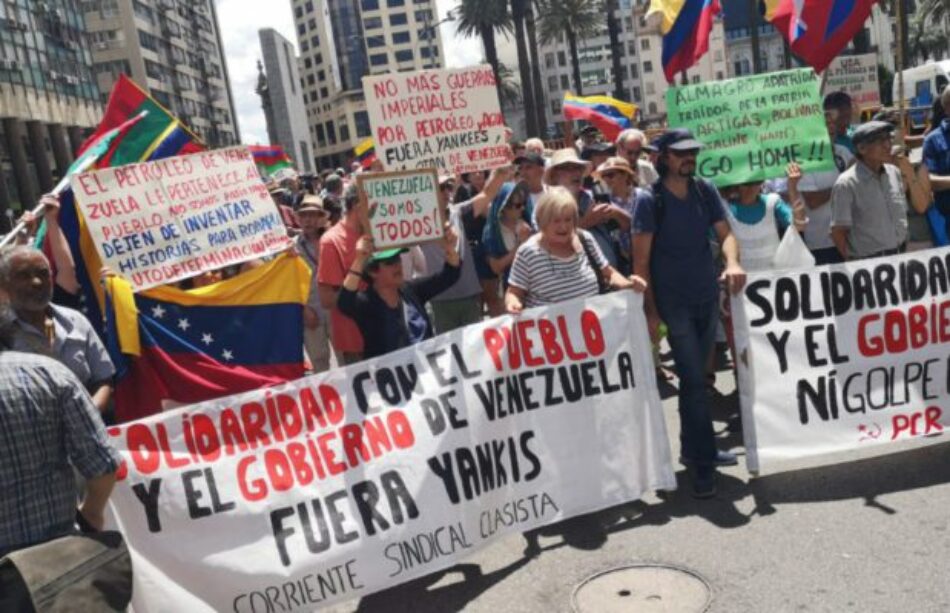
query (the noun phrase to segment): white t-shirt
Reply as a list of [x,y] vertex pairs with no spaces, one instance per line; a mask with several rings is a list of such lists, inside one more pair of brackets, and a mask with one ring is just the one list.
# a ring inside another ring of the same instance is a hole
[[[834,144],[834,153],[836,170],[823,172],[805,174],[800,181],[798,189],[801,193],[818,192],[831,189],[842,172],[852,164],[854,157],[848,149],[842,145]],[[832,212],[829,200],[822,205],[807,212],[809,220],[804,233],[804,240],[809,249],[814,250],[835,247],[831,237],[831,226]]]

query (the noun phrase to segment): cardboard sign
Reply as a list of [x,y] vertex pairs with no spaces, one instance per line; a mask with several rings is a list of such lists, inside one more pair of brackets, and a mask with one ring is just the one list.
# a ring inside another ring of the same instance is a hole
[[824,72],[822,92],[823,96],[832,92],[841,91],[848,94],[857,110],[880,107],[881,103],[878,76],[878,66],[876,53],[860,55],[836,57]]
[[175,282],[201,273],[282,251],[292,244],[276,207],[263,184],[250,152],[242,146],[99,170],[72,176],[71,185],[86,225],[105,266],[127,279],[136,291]]
[[495,540],[564,519],[640,498],[646,492],[676,486],[640,295],[628,291],[527,311],[516,319],[507,316],[464,328],[382,357],[283,385],[187,407],[109,430],[125,461],[109,504],[127,543],[134,563],[133,608],[138,613],[158,611],[309,611],[360,597],[454,565]]
[[367,196],[367,211],[364,225],[373,237],[376,250],[410,246],[439,239],[443,236],[443,217],[438,196],[438,177],[434,169],[385,173],[366,173],[357,175],[358,184]]
[[377,155],[386,170],[436,168],[442,174],[458,174],[489,169],[509,163],[511,153],[506,141],[504,121],[499,104],[494,73],[488,64],[456,69],[428,70],[363,77],[363,88]]
[[784,176],[788,163],[794,161],[801,165],[803,173],[820,172],[834,169],[833,153],[824,118],[817,75],[810,69],[800,69],[672,88],[667,93],[670,126],[690,129],[695,137],[705,145],[697,161],[697,173],[720,187]]
[[950,423],[950,353],[950,249],[946,248],[831,266],[751,275],[742,295],[733,299],[741,403],[749,471],[773,467],[781,461],[847,451],[941,433]]

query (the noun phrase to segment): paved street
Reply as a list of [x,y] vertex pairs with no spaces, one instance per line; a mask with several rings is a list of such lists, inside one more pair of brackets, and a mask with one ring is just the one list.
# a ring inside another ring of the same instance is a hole
[[[946,582],[950,572],[950,536],[947,531],[950,502],[950,448],[941,437],[887,449],[901,450],[893,454],[865,453],[850,462],[821,467],[789,466],[791,470],[750,479],[743,465],[723,470],[717,500],[693,501],[683,470],[678,465],[680,490],[662,499],[652,495],[644,500],[542,529],[540,556],[525,557],[525,541],[519,534],[502,540],[450,570],[333,609],[334,613],[355,611],[424,613],[462,610],[476,612],[536,612],[571,611],[572,590],[587,577],[613,567],[632,563],[656,562],[689,568],[706,578],[713,592],[709,612],[838,611],[950,611]],[[736,405],[731,372],[718,373],[717,426],[725,432],[727,415]],[[672,386],[666,390],[664,404],[671,434],[679,432]],[[723,433],[723,446],[741,450],[741,436]],[[649,611],[676,611],[676,594],[657,594],[671,609],[653,608]]]

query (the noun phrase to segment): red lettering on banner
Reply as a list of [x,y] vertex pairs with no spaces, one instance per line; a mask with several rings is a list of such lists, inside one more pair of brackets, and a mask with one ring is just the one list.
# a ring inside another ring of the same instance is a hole
[[255,463],[257,459],[256,456],[247,456],[240,460],[237,467],[237,479],[240,492],[243,498],[248,501],[253,502],[261,500],[267,496],[267,486],[265,480],[258,478],[248,480],[247,473],[249,466]]
[[[522,318],[515,322],[512,327],[486,328],[483,332],[483,341],[497,371],[503,371],[506,367],[513,370],[521,367],[522,355],[526,365],[532,367],[542,366],[546,363],[555,365],[561,363],[566,355],[570,361],[580,361],[602,355],[607,348],[602,326],[597,314],[590,310],[584,310],[580,317],[580,331],[586,352],[576,350],[570,334],[565,316],[559,316],[553,321],[546,319],[533,320]],[[529,335],[536,325],[544,353],[542,357],[532,352],[535,342]],[[502,357],[503,351],[507,349],[508,356],[507,366]]]
[[[939,422],[942,415],[941,408],[932,406],[923,411],[907,414],[896,415],[892,417],[892,435],[890,440],[896,440],[901,434],[906,434],[912,437],[916,436],[932,434],[943,432],[944,428]],[[921,419],[924,423],[920,426]]]
[[930,343],[936,344],[950,342],[950,300],[938,304],[934,303],[928,308],[922,305],[915,305],[905,313],[900,310],[889,310],[882,315],[873,313],[864,316],[859,320],[857,341],[859,352],[866,357],[873,357],[885,354],[899,354],[912,349],[920,349]]

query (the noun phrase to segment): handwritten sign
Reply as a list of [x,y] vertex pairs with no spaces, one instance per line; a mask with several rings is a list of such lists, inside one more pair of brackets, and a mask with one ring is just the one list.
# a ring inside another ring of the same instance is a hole
[[357,176],[358,185],[367,195],[367,212],[364,227],[369,229],[377,250],[414,245],[438,239],[443,236],[443,218],[438,197],[438,178],[435,170],[421,170],[362,174]]
[[690,129],[695,137],[705,146],[698,159],[697,173],[720,187],[784,176],[787,163],[794,161],[801,165],[804,173],[834,170],[833,153],[824,118],[817,75],[810,69],[800,69],[672,88],[667,93],[670,126]]
[[851,56],[839,56],[834,59],[823,74],[823,95],[833,92],[840,91],[847,93],[851,98],[854,105],[859,111],[868,108],[881,107],[881,102],[878,77],[878,66],[876,53]]
[[465,173],[493,168],[507,163],[511,156],[505,134],[504,119],[499,106],[495,76],[490,66],[482,65],[457,69],[429,70],[364,77],[363,87],[377,155],[386,170],[436,168],[442,173]]
[[743,292],[732,299],[743,426],[750,472],[781,465],[783,461],[886,445],[942,433],[950,424],[950,301],[947,297],[950,284],[950,249],[943,248],[838,265],[752,274]]
[[593,299],[572,301],[472,325],[366,362],[261,390],[194,405],[108,430],[124,460],[110,504],[117,523],[126,539],[134,564],[134,611],[308,611],[363,596],[451,566],[501,537],[637,499],[650,490],[675,488],[669,444],[657,388],[641,295],[622,291]]
[[128,280],[136,291],[174,282],[210,270],[247,261],[286,249],[291,243],[276,207],[263,184],[250,152],[246,148],[236,147],[99,170],[74,176],[71,185],[86,224],[104,264]]

